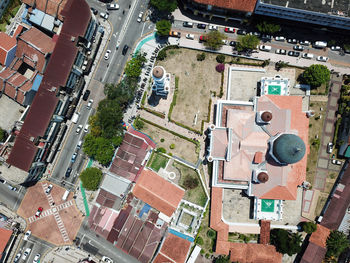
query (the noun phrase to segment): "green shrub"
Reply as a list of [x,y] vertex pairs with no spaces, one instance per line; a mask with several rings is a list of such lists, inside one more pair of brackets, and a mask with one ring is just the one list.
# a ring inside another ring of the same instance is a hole
[[102,180],[102,171],[99,169],[95,167],[88,167],[90,168],[86,168],[80,175],[80,179],[82,182],[83,187],[88,190],[94,191],[97,190],[101,180]]
[[205,256],[207,259],[211,256],[210,255],[209,253],[206,253]]
[[203,238],[199,236],[197,239],[196,243],[198,244],[196,245],[200,245],[199,246],[204,244]]
[[166,149],[162,147],[159,148],[158,147],[156,151],[160,153],[166,153]]
[[216,56],[216,61],[219,63],[224,63],[225,61],[225,55],[221,54],[220,54]]
[[166,50],[162,49],[163,50],[160,50],[158,54],[157,59],[161,60],[161,61],[165,59],[167,56]]
[[303,222],[302,225],[302,230],[308,234],[310,234],[316,231],[317,227],[317,225],[315,223],[311,222]]
[[166,139],[162,138],[161,137],[160,142],[164,142],[165,140]]
[[215,239],[216,237],[216,231],[210,228],[207,232],[207,236],[212,239]]
[[138,130],[142,130],[144,126],[144,122],[142,121],[138,118],[136,118],[133,125],[134,125],[134,127]]
[[164,113],[153,110],[146,107],[141,107],[142,109],[154,115],[163,119],[165,118],[165,114]]
[[172,144],[168,147],[170,147],[170,149],[175,149],[175,144]]
[[178,89],[179,77],[175,76],[175,88],[172,101],[169,108],[168,119],[170,121],[171,121],[171,117],[174,106],[175,108],[178,93]]
[[206,56],[207,55],[203,52],[201,53],[196,55],[197,61],[201,61],[205,60]]
[[147,95],[147,91],[145,91],[142,98],[141,103],[142,106],[144,106],[146,101]]
[[197,178],[193,177],[187,176],[184,181],[183,184],[184,188],[188,190],[191,189],[195,189],[199,184],[199,182]]

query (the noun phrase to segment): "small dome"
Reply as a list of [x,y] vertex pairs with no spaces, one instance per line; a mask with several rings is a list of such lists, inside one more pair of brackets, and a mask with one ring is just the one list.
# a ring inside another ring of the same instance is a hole
[[303,141],[299,136],[292,134],[283,134],[277,138],[273,143],[273,155],[282,163],[292,164],[297,162],[301,160],[304,156],[306,151],[305,143]]
[[271,112],[267,111],[266,111],[262,113],[261,118],[264,122],[268,122],[271,121],[272,117],[273,117]]
[[164,71],[162,67],[157,66],[155,67],[154,68],[152,73],[155,78],[162,78],[164,73]]
[[260,172],[257,177],[259,181],[259,182],[263,183],[267,182],[269,178],[268,174],[264,172]]

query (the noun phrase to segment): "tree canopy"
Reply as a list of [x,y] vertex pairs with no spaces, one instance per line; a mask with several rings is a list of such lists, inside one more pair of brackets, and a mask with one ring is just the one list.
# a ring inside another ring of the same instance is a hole
[[302,75],[302,82],[311,86],[311,88],[316,88],[330,80],[330,72],[328,68],[326,66],[318,64],[313,64],[306,69]]
[[236,46],[236,47],[238,51],[251,50],[256,49],[256,48],[260,41],[258,37],[254,35],[242,35],[238,36],[238,42]]
[[218,258],[216,258],[214,262],[217,263],[229,263],[231,262],[229,256],[220,255]]
[[208,34],[204,35],[204,38],[207,40],[204,42],[204,46],[211,49],[216,50],[218,50],[223,44],[222,40],[226,39],[226,36],[222,33],[216,30],[212,30],[214,31],[210,31]]
[[269,34],[273,34],[279,32],[281,29],[280,25],[266,22],[267,21],[262,21],[256,25],[256,28],[262,33]]
[[342,252],[347,248],[349,247],[349,242],[346,235],[342,232],[335,230],[333,232],[332,230],[326,242],[327,246],[326,258],[331,259],[337,259]]
[[287,255],[291,256],[294,254],[299,253],[301,250],[301,243],[302,239],[300,234],[298,233],[292,233],[286,230],[282,229],[273,229],[271,232],[271,243],[275,246],[277,251],[283,254],[289,254]]
[[80,179],[82,182],[83,187],[88,190],[94,191],[97,190],[99,185],[102,178],[102,171],[99,169],[95,167],[89,167],[91,168],[86,168],[80,175]]
[[302,230],[308,234],[310,234],[316,231],[317,229],[317,224],[316,224],[312,222],[303,222],[302,225]]
[[150,5],[154,7],[160,11],[171,13],[172,12],[177,8],[177,1],[175,0],[150,0]]
[[6,131],[0,128],[0,142],[4,142],[6,139]]
[[147,60],[144,54],[138,53],[135,54],[135,55],[132,59],[128,61],[125,67],[125,69],[124,71],[127,77],[132,78],[137,78],[140,76],[142,68],[142,66]]
[[165,19],[158,21],[156,24],[157,35],[162,36],[169,36],[169,33],[171,29],[171,22],[167,20],[163,20]]

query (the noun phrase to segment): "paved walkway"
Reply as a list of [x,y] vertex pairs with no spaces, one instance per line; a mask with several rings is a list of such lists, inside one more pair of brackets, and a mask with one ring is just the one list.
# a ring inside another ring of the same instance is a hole
[[[52,249],[44,255],[42,255],[42,259],[41,260],[42,262],[55,263],[74,263],[82,261],[84,259],[88,259],[90,255],[89,254],[89,253],[83,250],[81,250],[73,246],[64,246],[62,247],[57,247]],[[94,260],[94,262],[100,262],[98,258],[92,257],[91,256],[91,260]]]

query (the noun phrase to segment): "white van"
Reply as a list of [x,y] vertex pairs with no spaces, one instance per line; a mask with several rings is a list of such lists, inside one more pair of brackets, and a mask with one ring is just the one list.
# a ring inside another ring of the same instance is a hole
[[267,52],[271,51],[272,47],[267,45],[260,45],[259,48],[261,51],[266,51]]
[[67,199],[70,192],[67,190],[66,190],[62,197],[62,200],[65,201]]
[[72,119],[71,119],[74,124],[75,122],[75,125],[78,121],[80,116],[80,113],[75,112],[73,115]]
[[327,42],[323,41],[316,41],[313,45],[313,47],[318,48],[323,48],[327,47]]

